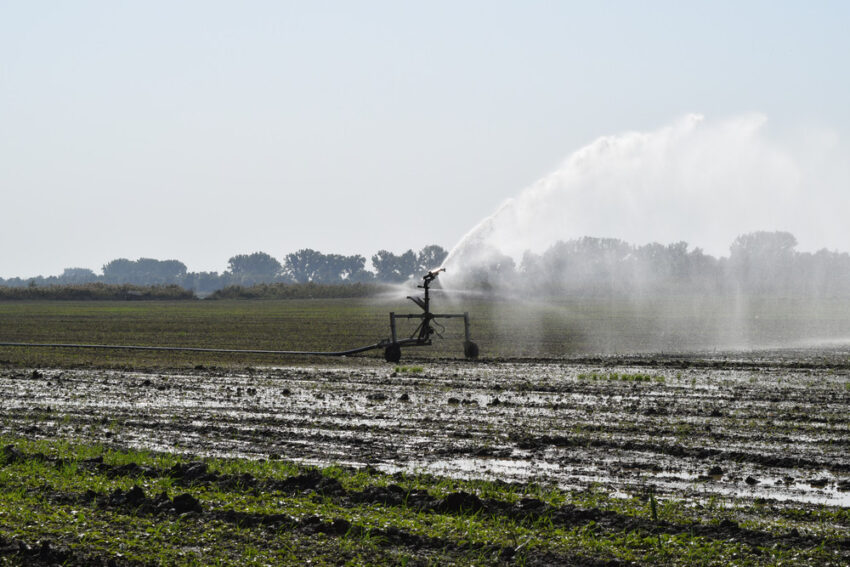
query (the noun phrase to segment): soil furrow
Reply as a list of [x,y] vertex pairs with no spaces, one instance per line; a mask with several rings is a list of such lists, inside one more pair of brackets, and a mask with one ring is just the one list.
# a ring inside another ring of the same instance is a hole
[[[82,468],[110,477],[152,478],[172,477],[178,485],[188,489],[209,486],[224,492],[278,493],[302,496],[316,493],[342,506],[371,505],[409,508],[416,511],[451,515],[480,514],[493,518],[504,517],[518,522],[533,523],[543,520],[556,527],[571,528],[592,525],[599,530],[611,532],[636,532],[647,535],[670,534],[685,534],[716,540],[736,540],[755,548],[773,545],[791,548],[811,548],[824,544],[821,539],[802,535],[795,530],[780,535],[741,527],[734,521],[726,520],[716,525],[693,523],[680,524],[626,515],[596,508],[582,508],[569,504],[553,506],[534,498],[525,498],[515,503],[479,497],[468,492],[454,492],[438,498],[423,490],[407,490],[396,484],[382,486],[372,485],[361,491],[346,490],[340,482],[313,469],[285,479],[260,479],[248,474],[230,475],[210,471],[204,461],[190,461],[165,469],[134,464],[112,465],[97,458],[75,462]],[[46,498],[58,503],[93,504],[103,508],[119,508],[143,514],[176,514],[195,513],[244,526],[265,526],[362,537],[362,529],[339,517],[329,521],[316,517],[296,519],[284,514],[261,514],[224,510],[205,510],[199,501],[186,492],[170,498],[164,493],[150,499],[139,486],[125,491],[117,490],[109,495],[90,491],[81,494],[47,491]],[[393,528],[388,532],[369,530],[372,535],[407,539],[394,542],[424,547],[446,549],[447,542],[426,540]],[[29,460],[49,462],[58,468],[67,465],[68,461],[50,458],[42,454],[24,454],[12,446],[6,446],[3,451],[5,462],[11,464]],[[828,543],[827,547],[843,554],[850,554],[850,537]],[[499,555],[509,554],[509,550],[499,549]]]

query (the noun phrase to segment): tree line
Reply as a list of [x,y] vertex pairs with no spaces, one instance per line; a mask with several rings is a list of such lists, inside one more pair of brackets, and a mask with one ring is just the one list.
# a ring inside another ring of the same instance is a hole
[[[468,250],[451,269],[455,285],[477,290],[510,291],[552,296],[563,295],[710,293],[746,293],[767,295],[850,297],[850,254],[823,249],[813,253],[797,251],[797,239],[788,232],[755,232],[738,236],[731,245],[729,257],[716,258],[682,241],[666,245],[655,243],[637,246],[618,239],[586,237],[556,243],[542,253],[525,252],[519,262],[492,249]],[[11,288],[93,284],[178,287],[203,297],[218,292],[215,297],[248,296],[254,297],[327,296],[342,293],[331,288],[345,284],[354,296],[373,293],[370,284],[399,283],[418,277],[443,263],[448,251],[432,244],[415,253],[412,249],[398,255],[382,249],[371,257],[371,270],[362,255],[327,254],[307,248],[286,255],[281,262],[265,252],[232,256],[224,272],[188,272],[185,264],[177,260],[117,259],[104,264],[102,276],[88,269],[68,268],[59,276],[0,280],[0,285]]]
[[230,258],[225,272],[190,272],[182,261],[145,258],[134,260],[121,258],[110,261],[103,266],[101,275],[87,268],[66,268],[61,275],[44,277],[0,279],[0,286],[15,287],[76,286],[95,283],[118,285],[153,286],[178,286],[201,295],[206,295],[225,288],[235,286],[246,288],[263,284],[305,284],[328,285],[382,283],[400,283],[441,265],[449,252],[437,245],[429,245],[416,252],[411,249],[399,255],[382,249],[371,257],[371,270],[366,268],[366,258],[361,255],[326,254],[312,249],[303,249],[286,255],[282,262],[265,252],[237,255]]
[[588,237],[557,242],[541,254],[526,252],[519,263],[493,250],[478,255],[487,260],[471,265],[464,273],[464,285],[482,290],[513,289],[547,295],[615,295],[693,293],[747,293],[760,295],[822,297],[850,296],[850,254],[823,249],[813,253],[796,251],[797,240],[791,233],[759,231],[738,236],[731,245],[729,257],[716,258],[683,242],[666,245],[655,243],[638,246],[617,239]]

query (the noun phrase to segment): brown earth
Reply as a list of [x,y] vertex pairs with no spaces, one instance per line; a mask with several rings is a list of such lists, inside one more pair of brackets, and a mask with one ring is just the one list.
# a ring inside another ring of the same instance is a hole
[[0,391],[4,409],[0,432],[34,438],[67,438],[75,441],[203,455],[281,458],[315,464],[368,465],[387,472],[414,471],[448,476],[553,483],[569,489],[601,486],[614,493],[675,495],[703,500],[715,496],[850,506],[850,369],[797,357],[791,365],[780,360],[705,360],[596,359],[579,361],[493,362],[426,361],[424,367],[397,367],[362,359],[325,362],[312,366],[234,370],[199,368],[191,371],[149,372],[104,370],[10,369],[0,370]]

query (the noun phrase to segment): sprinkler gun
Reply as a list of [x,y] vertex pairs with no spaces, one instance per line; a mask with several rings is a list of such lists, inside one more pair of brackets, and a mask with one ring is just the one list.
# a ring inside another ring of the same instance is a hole
[[[471,341],[468,311],[461,314],[435,314],[430,311],[430,284],[446,269],[442,267],[428,272],[423,278],[423,284],[416,287],[424,290],[424,298],[409,296],[406,297],[422,309],[423,313],[419,314],[397,314],[391,311],[390,316],[391,339],[384,349],[385,361],[394,363],[400,360],[402,346],[424,346],[432,344],[430,336],[435,335],[442,337],[434,328],[432,323],[443,327],[434,319],[463,318],[464,322],[464,354],[466,358],[473,359],[478,358],[479,348],[477,344]],[[418,319],[422,320],[409,338],[401,339],[397,338],[396,319]]]

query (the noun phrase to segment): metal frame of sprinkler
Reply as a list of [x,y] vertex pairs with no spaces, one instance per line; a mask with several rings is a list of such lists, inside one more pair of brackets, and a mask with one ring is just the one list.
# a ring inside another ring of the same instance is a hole
[[[390,325],[391,335],[390,342],[384,349],[385,361],[395,363],[401,359],[401,346],[424,346],[432,344],[431,336],[436,335],[442,338],[432,325],[435,319],[463,318],[464,324],[464,354],[466,358],[477,359],[479,352],[479,346],[470,339],[470,327],[468,311],[461,314],[435,314],[430,311],[430,285],[445,268],[441,268],[428,272],[423,278],[423,284],[416,287],[424,290],[424,298],[406,296],[424,311],[420,314],[402,314],[390,313]],[[419,325],[409,338],[399,340],[397,336],[396,319],[416,319],[422,319]]]
[[[417,287],[424,290],[424,299],[416,297],[407,296],[423,310],[422,314],[402,314],[390,313],[391,338],[373,344],[342,351],[296,351],[249,349],[231,349],[161,346],[53,343],[34,343],[0,342],[0,347],[53,348],[164,351],[253,354],[333,356],[344,356],[383,348],[385,361],[395,363],[401,359],[401,347],[432,345],[431,335],[442,336],[431,326],[436,318],[464,318],[464,355],[469,359],[477,359],[480,347],[470,339],[469,313],[457,314],[435,314],[430,311],[430,299],[429,286],[445,268],[440,268],[427,273],[423,278],[423,284]],[[399,339],[397,335],[396,319],[421,319],[420,324],[409,338]]]

